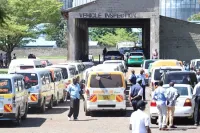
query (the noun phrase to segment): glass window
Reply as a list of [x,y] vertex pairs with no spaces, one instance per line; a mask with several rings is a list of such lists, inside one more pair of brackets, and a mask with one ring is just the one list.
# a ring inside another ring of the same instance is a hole
[[42,84],[45,85],[46,84],[46,80],[44,75],[40,75],[41,77]]
[[143,56],[143,53],[130,53],[130,56]]
[[21,70],[34,68],[34,66],[20,66],[20,68]]
[[18,84],[19,91],[22,91],[23,90],[22,81],[19,79],[17,80]]
[[70,68],[69,70],[70,72],[71,77],[72,76],[76,75],[76,69],[74,68]]
[[120,55],[121,57],[121,53],[118,51],[109,51],[105,54],[108,55]]
[[186,87],[175,87],[178,91],[178,93],[182,96],[187,96],[188,94],[188,88]]
[[121,75],[115,75],[106,74],[102,75],[93,75],[91,76],[90,87],[97,88],[116,88],[123,87],[123,83]]
[[7,94],[12,92],[12,88],[10,79],[0,79],[0,94]]
[[50,79],[50,75],[49,74],[45,74],[45,76],[46,84],[50,84],[51,80]]
[[146,61],[145,64],[145,69],[148,69],[149,68],[149,64],[154,62],[156,62],[152,60],[150,61]]
[[23,75],[24,77],[25,84],[26,83],[30,83],[32,87],[33,86],[38,85],[38,78],[36,73],[17,73]]
[[159,72],[162,70],[163,71],[167,71],[165,72],[170,71],[181,71],[181,69],[156,69],[154,75],[154,80],[161,80],[161,76],[163,74]]
[[20,91],[19,90],[17,79],[15,79],[14,82],[15,93],[16,92]]

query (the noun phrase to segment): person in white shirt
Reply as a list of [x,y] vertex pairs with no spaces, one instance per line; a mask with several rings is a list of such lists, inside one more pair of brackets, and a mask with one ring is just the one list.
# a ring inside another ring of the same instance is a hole
[[200,78],[198,78],[198,83],[199,84],[195,85],[193,92],[193,98],[195,98],[195,105],[194,118],[195,126],[198,126],[199,125],[200,117],[199,110],[200,112]]
[[138,110],[132,113],[130,120],[130,122],[129,129],[132,130],[132,133],[151,133],[150,124],[149,116],[145,113],[144,112],[144,111],[146,107],[146,103],[144,101],[140,100],[137,104],[137,106]]

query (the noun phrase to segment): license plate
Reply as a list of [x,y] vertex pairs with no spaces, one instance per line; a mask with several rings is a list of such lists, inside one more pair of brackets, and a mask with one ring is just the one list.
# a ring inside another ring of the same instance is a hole
[[139,60],[137,58],[134,60]]
[[111,59],[115,59],[115,57],[111,57]]
[[115,100],[115,95],[99,95],[98,98],[98,100]]

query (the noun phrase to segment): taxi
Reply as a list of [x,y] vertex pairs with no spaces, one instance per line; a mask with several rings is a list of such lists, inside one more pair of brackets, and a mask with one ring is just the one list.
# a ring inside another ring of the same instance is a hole
[[29,96],[29,97],[28,101],[30,109],[33,108],[38,108],[42,114],[43,113],[46,111],[46,107],[50,108],[49,109],[53,108],[54,92],[54,88],[52,87],[52,83],[50,73],[51,73],[50,70],[48,70],[43,68],[33,69],[21,70],[14,72],[17,74],[23,75],[24,77],[25,84],[29,84],[31,87],[30,86],[28,90]]
[[91,71],[89,74],[88,78],[85,83],[86,87],[84,89],[84,96],[85,100],[84,103],[84,107],[85,115],[87,116],[91,115],[91,112],[96,111],[120,111],[121,113],[121,115],[126,115],[126,93],[125,95],[126,89],[126,85],[124,77],[122,72],[112,71],[108,72],[98,71]]
[[21,123],[21,119],[23,120],[27,118],[28,106],[28,92],[24,85],[24,83],[23,76],[14,74],[15,75],[5,74],[1,74],[0,77],[0,120],[7,120],[15,122],[15,124],[19,126]]
[[127,62],[128,66],[135,65],[139,65],[143,64],[144,60],[145,60],[145,56],[144,56],[143,52],[130,52],[128,57],[128,61]]

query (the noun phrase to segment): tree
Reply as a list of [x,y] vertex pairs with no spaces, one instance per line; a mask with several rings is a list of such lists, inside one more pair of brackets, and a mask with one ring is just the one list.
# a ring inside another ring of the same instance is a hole
[[[129,41],[134,42],[138,41],[138,37],[135,32],[134,34],[131,30],[131,33],[129,28],[125,29],[127,28],[114,28],[114,32],[113,33],[111,32],[105,32],[101,33],[101,34],[97,32],[98,34],[98,35],[94,37],[97,37],[92,39],[94,39],[94,41],[98,41],[102,44],[110,46],[116,46],[117,43],[125,41]],[[92,33],[90,34],[94,34],[96,35],[96,33]],[[102,30],[105,31],[105,30],[106,29]]]
[[89,35],[91,40],[94,41],[99,41],[100,38],[105,35],[109,33],[114,34],[115,34],[115,28],[90,28],[89,31]]
[[57,22],[60,18],[61,14],[60,13],[60,9],[62,5],[59,1],[55,0],[8,0],[8,10],[7,14],[9,18],[10,19],[5,19],[6,25],[0,27],[0,31],[4,31],[0,33],[0,49],[8,54],[8,61],[10,62],[11,58],[11,54],[15,47],[18,47],[32,40],[31,39],[31,38],[36,37],[39,31],[33,30],[38,24],[43,23],[53,23]]
[[5,20],[3,20],[7,17],[6,13],[7,9],[7,0],[0,0],[0,27],[4,22],[5,24]]
[[188,21],[195,21],[196,19],[196,21],[200,20],[200,13],[196,14],[193,14],[189,19],[188,17]]

